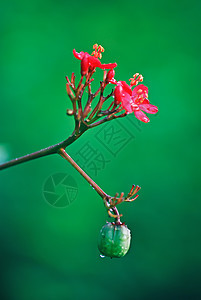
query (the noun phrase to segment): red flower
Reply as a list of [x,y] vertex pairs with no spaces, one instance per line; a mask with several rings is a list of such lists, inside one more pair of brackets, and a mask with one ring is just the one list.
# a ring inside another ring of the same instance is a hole
[[140,84],[133,89],[132,94],[132,101],[131,105],[133,108],[135,116],[140,120],[146,123],[149,122],[149,118],[144,114],[144,112],[152,114],[154,114],[158,112],[158,108],[150,103],[147,97],[148,97],[148,88],[142,84]]
[[124,81],[118,81],[114,91],[115,104],[121,104],[126,111],[130,113],[132,110],[130,104],[131,97],[132,95],[132,91],[129,85]]
[[[103,70],[108,69],[112,69],[116,67],[117,65],[116,63],[102,64],[98,58],[101,58],[102,56],[101,52],[104,52],[104,48],[102,46],[98,46],[96,43],[93,47],[95,49],[91,56],[89,53],[80,51],[80,53],[76,52],[74,48],[73,53],[76,59],[82,60],[81,61],[81,75],[83,75],[87,74],[89,70],[93,70],[97,67],[103,69]],[[92,56],[93,55],[95,56]]]
[[[150,121],[149,119],[144,112],[152,114],[154,114],[158,112],[158,108],[150,103],[148,99],[148,88],[142,84],[139,85],[134,87],[133,91],[131,90],[132,82],[130,87],[125,81],[119,81],[116,86],[114,92],[115,103],[118,105],[119,103],[126,111],[126,112],[130,113],[134,112],[136,118],[146,123]],[[139,80],[140,81],[142,81],[142,76],[140,75],[137,82],[135,77],[135,84],[137,84]]]

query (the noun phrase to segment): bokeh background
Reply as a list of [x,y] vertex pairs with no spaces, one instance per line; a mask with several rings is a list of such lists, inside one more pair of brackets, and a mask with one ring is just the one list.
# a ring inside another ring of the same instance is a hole
[[[103,1],[99,2],[79,1],[18,0],[20,1],[1,1],[0,20],[1,39],[0,54],[0,162],[38,150],[65,139],[73,131],[73,120],[64,113],[71,106],[65,91],[65,76],[74,71],[79,78],[79,62],[72,56],[72,49],[91,52],[93,43],[101,44],[106,50],[102,57],[104,63],[117,61],[116,76],[118,80],[128,80],[136,71],[144,75],[144,82],[149,88],[149,100],[160,108],[158,116],[151,116],[150,124],[141,124],[132,115],[111,124],[120,131],[121,138],[127,138],[129,142],[120,148],[120,141],[115,146],[103,136],[104,143],[100,142],[101,138],[100,127],[88,132],[67,149],[75,160],[87,142],[99,154],[108,162],[104,164],[97,160],[99,171],[94,172],[95,156],[92,163],[84,166],[86,170],[107,193],[127,192],[133,183],[141,185],[140,197],[132,204],[126,203],[120,207],[125,222],[132,231],[132,246],[128,254],[122,259],[100,258],[97,243],[98,232],[108,218],[98,195],[70,165],[57,156],[43,158],[5,170],[0,172],[0,215],[1,299],[17,300],[126,299],[201,299],[201,237],[200,156],[201,152],[200,99],[201,4],[200,0],[184,1]],[[71,175],[78,187],[78,194],[72,204],[62,209],[51,205],[43,198],[44,183],[52,174],[62,173]],[[105,147],[104,142],[110,144],[110,151]],[[97,79],[102,74],[98,70]]]

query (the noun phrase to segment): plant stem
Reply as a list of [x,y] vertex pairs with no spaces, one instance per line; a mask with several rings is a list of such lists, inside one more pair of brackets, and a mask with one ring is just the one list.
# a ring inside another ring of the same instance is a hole
[[[120,115],[115,115],[116,112],[119,112],[117,111],[113,113],[112,113],[109,115],[108,115],[104,118],[96,122],[95,122],[98,117],[93,119],[93,123],[90,125],[88,126],[91,128],[95,127],[104,123],[108,121],[112,121],[111,120],[119,118],[124,117],[128,114],[126,113],[124,113]],[[90,123],[91,122],[87,123],[90,124]],[[120,109],[119,111],[121,111]]]
[[86,180],[96,191],[102,198],[107,198],[109,197],[95,182],[82,170],[70,156],[66,153],[65,149],[61,148],[58,150],[58,154],[59,154],[65,159],[80,173]]
[[[66,152],[65,149],[61,148],[58,150],[58,154],[70,163],[85,179],[95,190],[101,197],[101,198],[106,200],[108,202],[111,197],[107,194],[91,179],[77,164]],[[116,207],[117,206],[115,206],[111,208],[116,217],[116,224],[121,224],[120,217],[120,215]]]
[[[107,194],[84,172],[68,154],[66,153],[65,148],[71,144],[83,134],[88,128],[89,127],[83,127],[82,132],[80,132],[77,136],[75,132],[75,130],[69,138],[59,143],[40,150],[36,152],[17,158],[7,162],[0,165],[0,170],[1,170],[32,160],[53,154],[58,154],[70,163],[85,179],[95,190],[101,197],[101,198],[106,200],[107,202],[111,197]],[[120,223],[120,216],[118,211],[116,207],[111,208],[111,209],[115,214],[117,217],[116,223]]]
[[11,160],[0,165],[0,170],[2,170],[19,164],[32,160],[42,157],[47,156],[52,154],[56,154],[60,148],[64,148],[64,149],[71,144],[81,136],[87,129],[87,127],[85,128],[83,128],[82,132],[76,135],[74,130],[71,136],[70,136],[65,140],[59,143],[40,150],[30,154]]

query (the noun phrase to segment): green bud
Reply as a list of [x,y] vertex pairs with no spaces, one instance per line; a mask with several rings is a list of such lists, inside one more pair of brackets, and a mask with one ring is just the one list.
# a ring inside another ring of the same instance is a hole
[[125,256],[129,249],[130,245],[131,236],[130,231],[127,227],[127,226],[123,224],[107,223],[107,224],[103,226],[100,232],[98,242],[98,248],[101,253],[105,256],[111,257],[111,258],[115,257],[117,258]]

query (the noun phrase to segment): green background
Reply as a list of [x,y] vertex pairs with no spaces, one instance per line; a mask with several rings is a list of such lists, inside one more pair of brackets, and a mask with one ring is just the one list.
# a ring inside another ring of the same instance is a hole
[[[127,192],[133,183],[141,185],[140,197],[133,204],[125,203],[120,208],[125,222],[132,231],[132,246],[128,254],[122,259],[100,258],[97,243],[98,232],[108,218],[99,196],[69,164],[56,156],[43,158],[5,170],[0,172],[0,203],[1,299],[17,300],[116,299],[201,299],[200,283],[201,273],[200,163],[201,143],[200,108],[200,60],[201,42],[200,35],[201,1],[103,1],[99,2],[67,1],[25,1],[1,1],[0,24],[1,35],[0,58],[0,158],[2,162],[40,149],[65,139],[73,131],[73,120],[64,113],[70,105],[65,89],[65,75],[70,75],[73,70],[79,78],[80,63],[72,56],[72,49],[91,53],[94,42],[100,44],[106,49],[102,62],[117,62],[116,79],[128,81],[136,71],[144,75],[144,82],[149,88],[149,100],[160,108],[157,116],[152,115],[150,124],[137,123],[140,129],[133,128],[125,118],[119,122],[133,132],[134,138],[114,158],[97,140],[96,135],[100,127],[88,132],[67,149],[76,160],[76,154],[87,140],[110,161],[96,176],[88,167],[88,172],[107,193],[113,195],[117,192]],[[76,200],[65,208],[57,208],[50,205],[43,199],[43,184],[48,177],[56,173],[70,174],[78,184],[78,194]],[[134,121],[134,115],[127,116]]]

